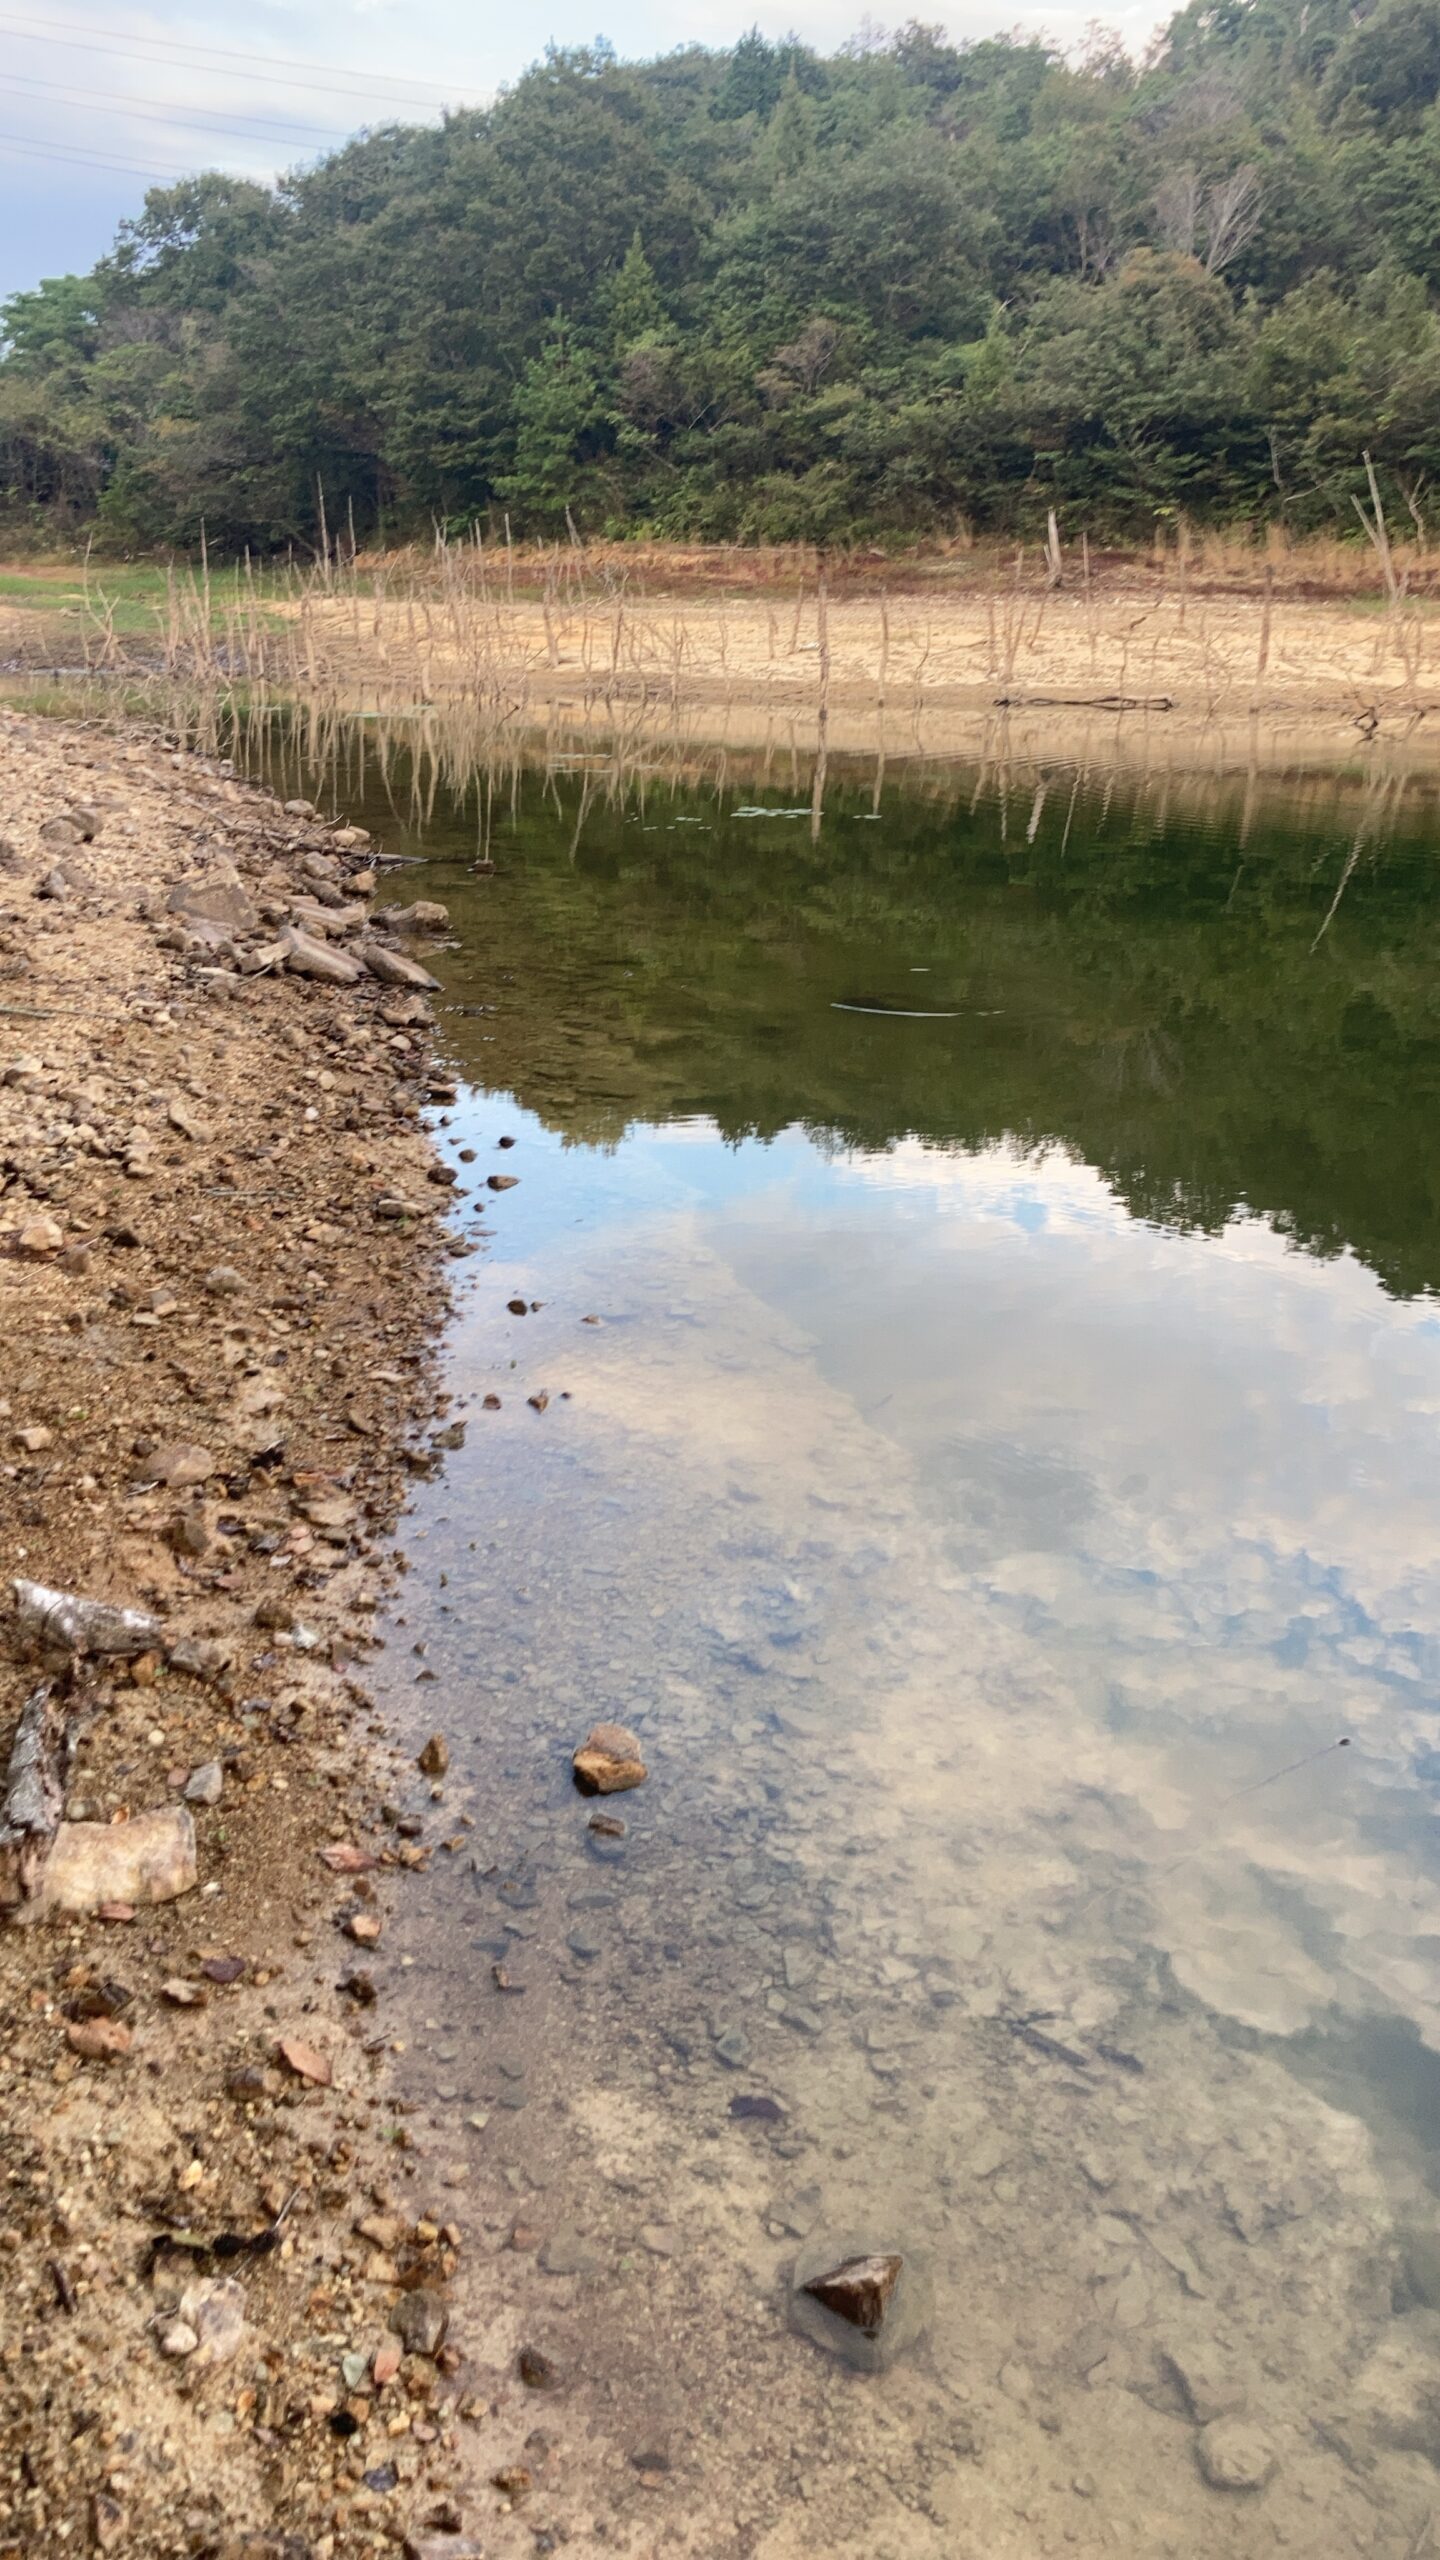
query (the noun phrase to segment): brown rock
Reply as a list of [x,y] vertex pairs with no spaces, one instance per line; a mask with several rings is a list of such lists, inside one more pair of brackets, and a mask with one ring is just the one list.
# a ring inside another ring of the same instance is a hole
[[403,2294],[390,2313],[389,2326],[400,2338],[407,2352],[432,2357],[443,2343],[448,2323],[448,2308],[443,2298],[432,2289],[422,2287]]
[[626,1728],[608,1723],[595,1725],[572,1757],[575,1782],[586,1793],[610,1794],[638,1787],[648,1775],[638,1739]]
[[1278,2466],[1274,2447],[1261,2429],[1240,2415],[1222,2417],[1203,2428],[1196,2440],[1196,2457],[1203,2477],[1215,2489],[1255,2493],[1264,2487]]
[[322,1845],[317,1854],[333,1873],[352,1875],[362,1874],[374,1868],[378,1862],[373,1853],[348,1842],[330,1842]]
[[332,2085],[333,2074],[330,2059],[317,2049],[296,2038],[285,2037],[277,2040],[277,2056],[295,2076],[315,2085],[326,2087]]
[[449,911],[442,903],[428,900],[417,900],[404,908],[387,908],[380,911],[376,920],[386,929],[408,932],[445,932],[449,925]]
[[39,1214],[25,1221],[17,1232],[17,1249],[23,1256],[34,1259],[42,1258],[62,1250],[65,1241],[63,1229],[56,1220],[46,1214]]
[[361,2218],[355,2225],[358,2236],[367,2240],[376,2248],[392,2256],[400,2250],[408,2236],[408,2226],[401,2216],[376,2213]]
[[142,1813],[123,1823],[61,1822],[43,1869],[38,1898],[41,1908],[76,1913],[151,1905],[172,1900],[194,1889],[198,1879],[194,1821],[187,1808],[179,1804]]
[[181,880],[171,891],[166,902],[167,912],[188,918],[204,919],[234,933],[248,934],[258,930],[259,918],[236,872],[228,867],[209,874]]
[[346,1933],[354,1942],[366,1947],[373,1947],[379,1944],[382,1934],[382,1921],[374,1914],[361,1912],[351,1915],[344,1924]]
[[131,2031],[122,2022],[102,2017],[73,2021],[66,2027],[66,2040],[71,2050],[84,2059],[112,2062],[128,2054],[133,2041]]
[[176,1442],[164,1445],[143,1462],[136,1479],[137,1487],[164,1485],[173,1489],[197,1486],[208,1480],[217,1470],[213,1453],[198,1444]]
[[164,1541],[177,1556],[198,1560],[208,1552],[211,1541],[203,1514],[196,1510],[186,1509],[174,1514],[163,1531]]
[[435,991],[440,983],[416,961],[376,943],[360,943],[355,946],[355,955],[373,977],[391,986],[414,991]]
[[202,1141],[208,1133],[192,1106],[183,1096],[175,1096],[170,1099],[167,1109],[167,1118],[170,1126],[194,1142]]
[[520,1178],[499,1174],[493,1174],[487,1178],[487,1185],[493,1191],[499,1193],[518,1186]]
[[161,1984],[161,1996],[170,2007],[188,2010],[204,2009],[208,2004],[206,1993],[200,1986],[181,1977],[171,1977]]
[[448,1745],[443,1734],[437,1732],[428,1739],[418,1756],[417,1764],[423,1773],[435,1777],[443,1776],[449,1769],[449,1756]]
[[278,937],[277,948],[288,972],[337,986],[357,985],[364,973],[356,960],[347,953],[337,950],[292,926],[285,926]]
[[893,2252],[852,2259],[828,2272],[809,2279],[802,2288],[869,2338],[878,2336],[904,2264],[902,2255]]

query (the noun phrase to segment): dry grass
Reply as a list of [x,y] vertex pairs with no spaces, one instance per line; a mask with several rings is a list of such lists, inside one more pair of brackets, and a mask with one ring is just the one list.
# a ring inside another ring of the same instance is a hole
[[86,573],[79,651],[87,677],[145,700],[186,741],[213,748],[242,716],[263,721],[279,709],[330,725],[348,716],[444,736],[446,766],[480,768],[547,723],[610,734],[632,755],[662,735],[752,742],[779,729],[820,755],[847,750],[985,756],[997,718],[1013,731],[1105,733],[1116,761],[1129,759],[1137,731],[1196,761],[1255,762],[1258,732],[1333,757],[1379,736],[1425,755],[1427,719],[1440,702],[1434,607],[1417,590],[1425,557],[1417,546],[1185,540],[1129,562],[1064,543],[1008,557],[958,549],[894,563],[817,561],[809,552],[690,551],[640,546],[486,547],[476,540],[301,568],[171,571],[138,631],[131,597],[121,615],[102,572]]

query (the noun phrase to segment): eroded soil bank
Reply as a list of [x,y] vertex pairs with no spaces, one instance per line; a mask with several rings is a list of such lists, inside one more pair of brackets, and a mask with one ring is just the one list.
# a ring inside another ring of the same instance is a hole
[[[375,877],[367,841],[154,741],[0,713],[0,1286],[4,1302],[0,1767],[25,1700],[48,1671],[77,1735],[64,1810],[122,1835],[128,1816],[183,1806],[195,1828],[197,1879],[179,1899],[0,1928],[0,2112],[3,2116],[0,2547],[8,2559],[93,2548],[145,2555],[280,2553],[322,2560],[371,2547],[377,2465],[392,2540],[459,2523],[451,2484],[463,2374],[443,2331],[459,2233],[389,2100],[366,1950],[384,1928],[392,1883],[429,1856],[380,1812],[387,1777],[363,1677],[385,1573],[380,1546],[437,1419],[429,1350],[445,1298],[442,1198],[421,1108],[435,1092],[425,998],[344,962],[313,978],[340,934],[387,959],[366,918]],[[36,1660],[10,1606],[13,1576],[152,1612],[161,1636],[134,1661]]]

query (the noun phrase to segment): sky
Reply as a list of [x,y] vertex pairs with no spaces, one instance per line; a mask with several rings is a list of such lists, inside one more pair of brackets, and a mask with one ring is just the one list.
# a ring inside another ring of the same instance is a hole
[[[365,123],[436,117],[447,106],[484,103],[542,53],[546,43],[581,44],[603,31],[623,57],[639,58],[691,42],[726,46],[753,23],[773,38],[792,30],[822,50],[853,37],[865,18],[863,0],[618,0],[549,0],[546,9],[491,10],[468,0],[225,0],[64,0],[0,0],[0,301],[48,276],[87,270],[109,246],[120,219],[138,209],[148,186],[216,165],[262,179],[332,148]],[[1097,14],[1138,52],[1167,11],[1141,0],[918,0],[896,11],[897,22],[916,14],[959,40],[1013,28],[1076,46]]]

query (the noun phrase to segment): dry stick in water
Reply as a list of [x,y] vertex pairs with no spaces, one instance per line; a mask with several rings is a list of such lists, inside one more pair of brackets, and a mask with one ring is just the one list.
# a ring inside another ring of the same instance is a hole
[[823,566],[817,572],[817,617],[819,690],[817,716],[817,750],[812,782],[811,813],[811,842],[818,842],[821,828],[827,767],[830,671],[830,651],[826,579]]

